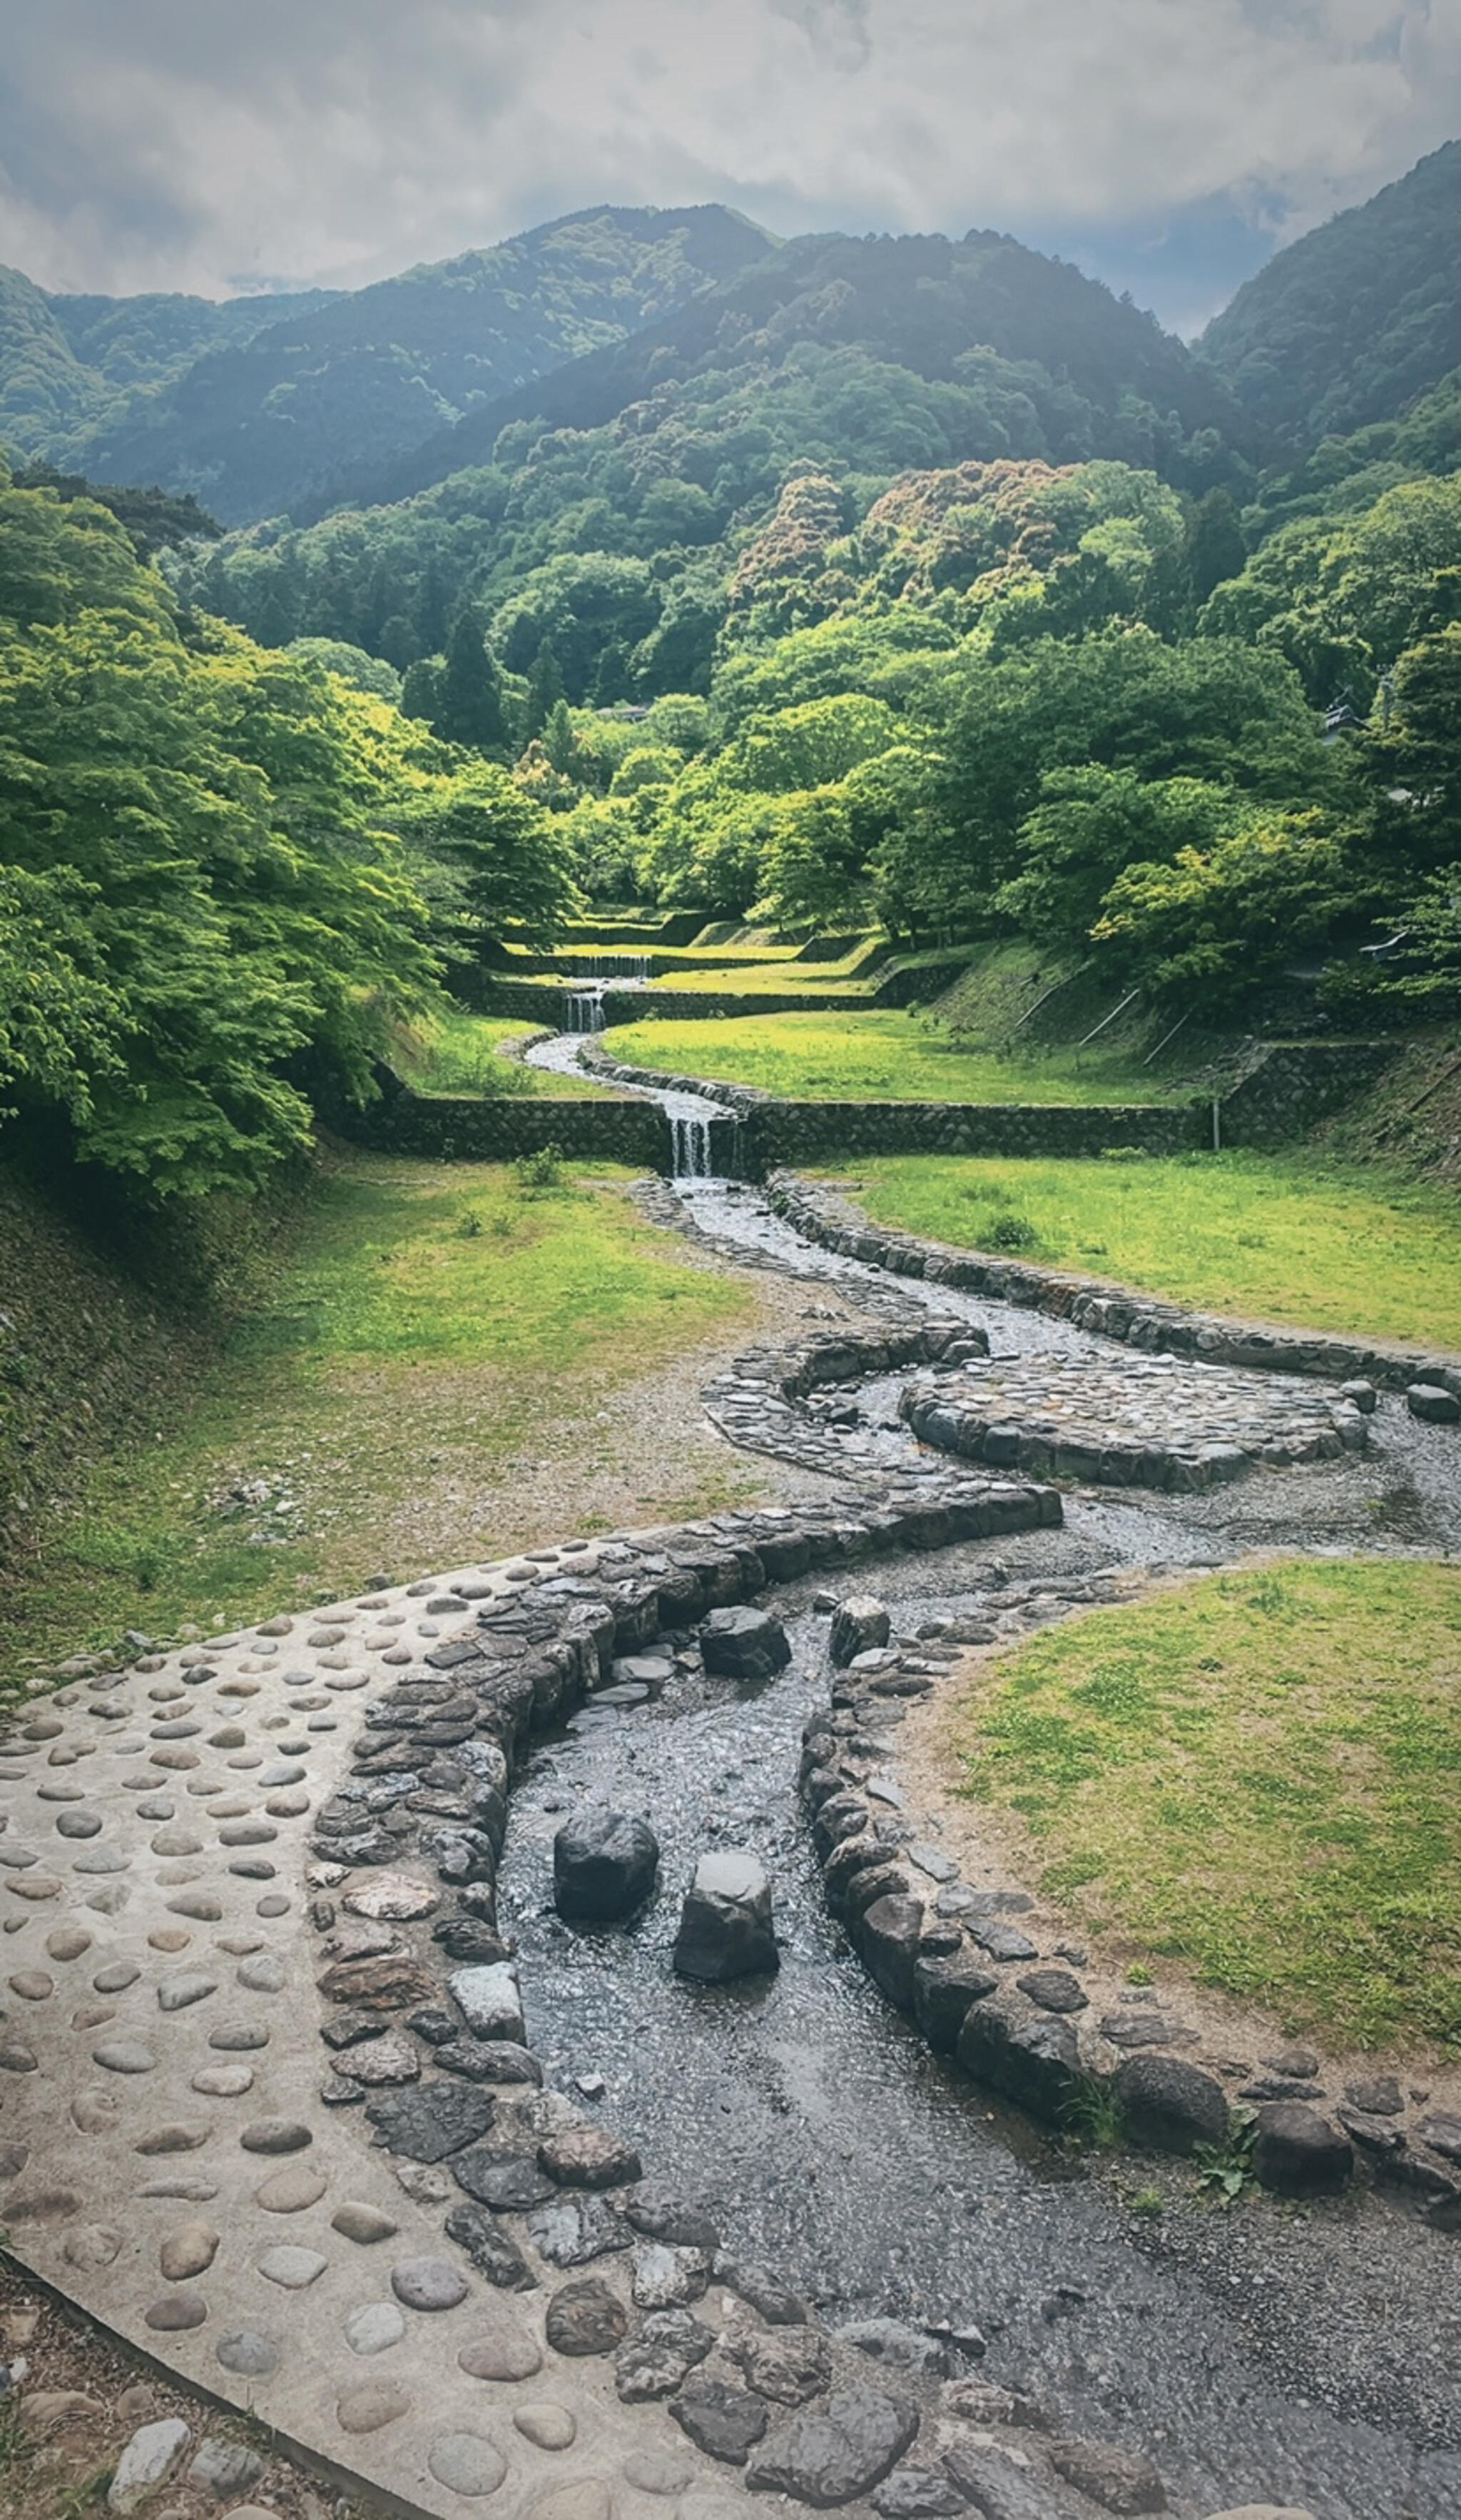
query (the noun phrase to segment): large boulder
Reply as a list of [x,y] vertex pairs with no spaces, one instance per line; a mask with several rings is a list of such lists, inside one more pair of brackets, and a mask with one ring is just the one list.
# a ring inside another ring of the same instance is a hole
[[833,1665],[840,1668],[849,1665],[859,1653],[887,1645],[891,1633],[890,1613],[882,1602],[872,1596],[855,1596],[840,1604],[833,1614],[829,1634],[829,1653]]
[[641,1906],[653,1889],[659,1855],[658,1840],[645,1821],[597,1804],[580,1810],[557,1831],[553,1843],[554,1903],[559,1915],[568,1921],[602,1922],[624,1918]]
[[1201,2143],[1222,2144],[1228,2133],[1228,2100],[1215,2078],[1186,2062],[1149,2051],[1129,2056],[1117,2070],[1112,2088],[1133,2140],[1153,2150],[1188,2155]]
[[791,1661],[790,1647],[782,1624],[769,1612],[742,1605],[714,1610],[698,1632],[706,1673],[751,1682],[768,1681]]
[[1301,2101],[1283,2101],[1263,2107],[1259,2114],[1254,2151],[1254,2172],[1262,2185],[1281,2194],[1303,2196],[1332,2192],[1343,2186],[1353,2173],[1353,2151],[1349,2138],[1315,2109]]
[[925,1915],[922,1902],[910,1896],[883,1895],[868,1907],[857,1923],[854,1934],[868,1973],[889,2001],[905,2011],[912,2011],[914,1997],[914,1971]]
[[918,2027],[929,2044],[943,2053],[953,2050],[969,2007],[996,1992],[999,1982],[996,1973],[962,1955],[940,1958],[919,1956],[913,1967],[913,2008]]
[[685,1901],[672,1961],[677,1973],[715,1984],[752,1973],[775,1970],[779,1964],[773,1924],[772,1893],[765,1868],[750,1851],[732,1849],[702,1856]]
[[972,2005],[965,2016],[955,2048],[957,2062],[975,2081],[1003,2095],[1046,2123],[1059,2123],[1080,2088],[1082,2076],[1077,2036],[1066,2018],[1050,2015],[1021,2016],[1005,2002],[989,2002]]
[[1454,1423],[1461,1419],[1461,1400],[1443,1386],[1419,1382],[1408,1387],[1405,1396],[1410,1414],[1418,1419],[1436,1423]]
[[838,2506],[863,2496],[889,2474],[918,2431],[917,2412],[878,2390],[858,2385],[833,2393],[823,2413],[806,2408],[778,2427],[752,2458],[745,2479],[753,2492],[781,2492],[820,2509]]

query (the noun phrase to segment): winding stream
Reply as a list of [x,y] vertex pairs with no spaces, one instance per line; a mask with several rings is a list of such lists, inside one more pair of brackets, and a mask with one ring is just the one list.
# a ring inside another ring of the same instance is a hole
[[[1273,2499],[1310,2507],[1321,2520],[1461,2520],[1461,2244],[1379,2194],[1305,2211],[1260,2197],[1227,2214],[1193,2199],[1190,2173],[1173,2174],[1160,2219],[1131,2213],[1122,2179],[1064,2163],[939,2062],[870,1984],[826,1912],[794,1791],[800,1724],[825,1697],[824,1622],[811,1615],[811,1581],[777,1597],[795,1648],[790,1670],[753,1691],[678,1667],[645,1703],[592,1707],[540,1748],[514,1801],[501,1887],[532,1994],[532,2043],[592,2093],[601,2076],[605,2111],[640,2142],[648,2168],[714,2208],[735,2250],[763,2258],[819,2302],[830,2323],[876,2313],[975,2324],[987,2340],[982,2376],[1030,2389],[1077,2431],[1142,2443],[1194,2510]],[[1196,1497],[1079,1490],[1067,1499],[1065,1528],[879,1564],[871,1581],[908,1634],[927,1617],[967,1614],[990,1586],[996,1556],[1017,1581],[1110,1567],[1218,1564],[1258,1548],[1443,1553],[1461,1547],[1461,1452],[1452,1433],[1413,1422],[1400,1400],[1385,1398],[1366,1453]],[[775,1880],[783,1963],[776,1979],[719,1990],[686,1986],[668,1966],[677,1901],[663,1893],[634,1928],[570,1933],[552,1912],[552,1836],[568,1810],[591,1795],[647,1814],[662,1840],[664,1883],[687,1880],[696,1854],[718,1839],[757,1848]],[[690,1178],[673,1186],[685,1228],[741,1261],[828,1284],[874,1312],[925,1304],[984,1327],[996,1356],[1106,1350],[1108,1343],[1023,1310],[901,1279],[808,1244],[744,1185]],[[848,1473],[918,1457],[910,1435],[890,1425],[892,1385],[860,1393],[865,1423],[848,1438]],[[535,1064],[572,1066],[578,1045],[568,1036],[529,1053]],[[656,1096],[710,1118],[721,1106],[695,1096]]]

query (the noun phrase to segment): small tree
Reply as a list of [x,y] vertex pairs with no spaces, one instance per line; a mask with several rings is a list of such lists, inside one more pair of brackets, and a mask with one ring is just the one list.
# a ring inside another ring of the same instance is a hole
[[443,739],[498,759],[507,756],[509,734],[499,671],[484,641],[480,620],[469,605],[458,614],[449,638],[432,719],[434,730]]

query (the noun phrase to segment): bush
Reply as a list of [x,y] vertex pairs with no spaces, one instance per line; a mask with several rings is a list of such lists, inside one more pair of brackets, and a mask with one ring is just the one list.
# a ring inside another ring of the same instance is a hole
[[515,1158],[513,1169],[519,1188],[527,1193],[559,1190],[562,1186],[562,1169],[565,1159],[562,1149],[554,1143],[551,1142],[540,1149]]

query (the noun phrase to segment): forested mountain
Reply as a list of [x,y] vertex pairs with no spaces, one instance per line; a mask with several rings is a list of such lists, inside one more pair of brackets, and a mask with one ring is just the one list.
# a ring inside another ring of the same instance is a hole
[[[958,244],[940,237],[806,238],[782,247],[657,325],[470,416],[390,469],[340,468],[327,504],[375,504],[401,499],[489,459],[501,429],[520,420],[575,431],[595,428],[677,385],[692,408],[731,381],[768,387],[815,354],[843,357],[878,372],[865,390],[896,386],[912,405],[898,459],[909,463],[1006,453],[1048,455],[1057,461],[1087,453],[1132,454],[1137,445],[1168,467],[1212,459],[1211,432],[1241,446],[1251,435],[1238,407],[1212,375],[1153,320],[1076,269],[994,232],[973,232]],[[855,383],[803,453],[875,465],[888,461],[884,413],[861,412]]]
[[712,207],[671,211],[596,209],[556,221],[506,243],[344,294],[237,300],[216,308],[191,299],[46,298],[16,275],[13,306],[0,296],[0,317],[17,348],[0,354],[10,383],[0,427],[21,449],[102,480],[150,481],[194,494],[227,524],[286,512],[316,494],[343,462],[377,467],[439,432],[465,412],[660,317],[769,249],[764,234],[730,212]]
[[1201,342],[1202,352],[1254,418],[1302,446],[1398,417],[1416,398],[1461,365],[1461,142],[1451,142],[1367,202],[1343,213],[1277,254],[1211,324]]
[[306,317],[332,302],[331,292],[246,296],[220,303],[181,294],[151,294],[119,299],[91,295],[49,295],[19,272],[0,265],[0,439],[26,454],[45,456],[84,444],[135,396],[154,397],[209,350],[244,345],[267,326]]

